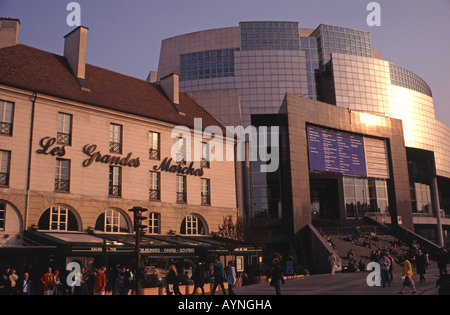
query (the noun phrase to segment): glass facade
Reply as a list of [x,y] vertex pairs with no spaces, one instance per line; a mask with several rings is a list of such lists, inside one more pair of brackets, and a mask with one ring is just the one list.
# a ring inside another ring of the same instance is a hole
[[[207,102],[225,104],[226,90],[238,89],[239,119],[231,122],[245,126],[256,125],[253,118],[259,115],[281,114],[281,106],[287,93],[325,102],[349,110],[349,116],[352,112],[362,112],[358,119],[365,127],[357,132],[364,134],[372,128],[389,128],[390,123],[385,117],[401,119],[405,147],[434,152],[436,176],[450,179],[450,127],[436,120],[431,89],[423,80],[410,71],[382,59],[372,48],[369,32],[343,27],[321,24],[315,30],[299,29],[297,22],[257,22],[241,22],[238,27],[226,28],[178,36],[167,40],[173,49],[161,52],[160,68],[162,76],[172,72],[177,65],[166,57],[173,51],[184,58],[197,48],[192,47],[194,42],[200,50],[209,51],[234,47],[234,63],[234,76],[215,80],[202,76],[191,76],[195,79],[201,78],[205,80],[186,80],[179,85],[187,92],[205,92]],[[259,172],[260,164],[251,162],[248,169],[249,188],[245,188],[250,200],[246,211],[253,216],[280,218],[285,205],[282,176],[276,173],[268,174]],[[364,178],[345,179],[347,217],[354,218],[362,216],[366,213],[389,213],[387,186],[389,180],[377,174],[371,174]],[[413,185],[415,213],[429,213],[429,183],[416,180]],[[224,90],[219,100],[209,100],[208,91]],[[185,61],[181,59],[181,73],[187,71]],[[225,110],[223,105],[218,112],[219,118]],[[389,175],[389,165],[383,165]],[[318,211],[317,204],[313,204],[314,211]],[[333,122],[327,121],[324,126]]]
[[344,184],[344,192],[346,208],[346,218],[362,218],[368,213],[372,213],[389,214],[389,206],[387,190],[387,181],[382,179],[367,178],[349,177],[345,176],[343,180]]
[[299,50],[299,22],[240,22],[241,42],[241,48],[243,51],[252,50]]
[[429,185],[421,183],[414,183],[414,194],[412,195],[413,211],[414,213],[425,214],[433,214],[431,195],[431,189]]
[[300,37],[301,46],[301,50],[305,51],[306,61],[306,65],[308,84],[308,94],[311,99],[317,100],[322,98],[321,91],[321,81],[319,57],[319,53],[317,43],[317,38],[313,37]]
[[339,53],[358,56],[368,57],[372,57],[370,34],[369,32],[343,27],[322,24],[313,32],[313,36],[318,38],[319,57],[325,65],[331,58],[331,53]]
[[222,50],[216,50],[202,51],[193,53],[183,54],[180,55],[180,81],[225,77],[230,77],[234,76],[235,69],[234,68],[234,52],[238,49],[224,49]]
[[418,76],[412,72],[406,69],[392,63],[389,63],[391,82],[392,84],[403,87],[409,89],[414,90],[432,97],[432,92],[430,88],[425,81]]

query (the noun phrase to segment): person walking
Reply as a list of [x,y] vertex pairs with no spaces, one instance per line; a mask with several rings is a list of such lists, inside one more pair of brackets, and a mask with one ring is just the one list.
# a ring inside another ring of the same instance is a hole
[[44,288],[44,295],[53,295],[54,290],[56,286],[56,280],[55,276],[52,272],[52,268],[50,267],[49,266],[47,273],[44,274],[41,279],[41,283],[43,284]]
[[270,285],[274,287],[276,295],[282,295],[282,291],[281,287],[285,282],[280,264],[280,262],[278,258],[274,258],[272,263],[273,265],[273,272],[272,272]]
[[233,288],[236,282],[236,270],[234,266],[232,261],[229,261],[228,264],[228,273],[227,277],[228,289],[229,295],[235,295]]
[[420,283],[425,282],[425,277],[426,271],[428,267],[427,263],[427,259],[423,252],[419,248],[416,258],[416,270],[418,275],[419,273],[420,277]]
[[401,291],[398,293],[403,294],[406,286],[408,286],[412,288],[413,290],[413,294],[417,293],[415,286],[415,284],[412,278],[413,275],[412,266],[409,260],[405,259],[403,263],[403,271],[402,275],[404,278],[403,285]]
[[382,256],[378,262],[380,265],[381,276],[382,282],[382,286],[383,288],[386,287],[386,282],[388,283],[389,287],[391,286],[390,283],[390,277],[389,270],[391,265],[391,261],[390,260],[387,256],[387,253],[383,253]]
[[172,294],[178,295],[182,295],[182,294],[179,289],[179,285],[180,281],[178,277],[177,272],[175,265],[170,265],[170,270],[167,277],[167,294],[170,295],[174,295]]
[[338,267],[337,266],[337,258],[334,252],[332,252],[328,258],[331,270],[331,274],[333,277],[336,273]]
[[214,283],[213,288],[210,295],[214,295],[216,290],[219,285],[222,290],[224,296],[225,294],[226,296],[226,292],[224,284],[225,278],[225,274],[223,265],[221,261],[217,258],[216,257],[215,262],[215,263],[213,267],[213,271]]
[[205,294],[204,287],[204,282],[205,276],[203,268],[201,263],[197,263],[194,268],[192,278],[194,282],[194,287],[192,295],[195,295],[197,288],[200,288],[202,292],[202,296],[203,295]]

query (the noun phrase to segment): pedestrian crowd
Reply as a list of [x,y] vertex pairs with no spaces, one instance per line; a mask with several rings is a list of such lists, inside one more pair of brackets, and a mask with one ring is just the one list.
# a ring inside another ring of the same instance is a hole
[[[393,271],[397,265],[401,265],[403,269],[402,272],[402,290],[398,293],[403,294],[406,287],[412,288],[414,294],[417,292],[413,276],[413,269],[418,274],[420,283],[426,282],[425,276],[430,265],[429,253],[426,248],[421,247],[419,243],[413,239],[408,245],[396,239],[387,249],[382,249],[378,248],[373,250],[368,258],[373,262],[378,262],[380,269],[381,283],[382,287],[391,286],[391,282],[394,280]],[[353,272],[360,271],[367,271],[366,267],[361,258],[358,262],[354,250],[350,249],[347,254],[348,264],[343,271]],[[447,265],[449,262],[449,251],[443,248],[438,253],[436,259],[440,275],[447,274]],[[361,243],[361,246],[366,247],[368,243],[370,249],[372,245],[370,242],[360,242],[360,235],[353,233],[345,239],[356,243]],[[334,275],[337,269],[337,261],[335,255],[331,254],[329,258],[331,269],[331,274]],[[408,249],[401,251],[400,248],[406,245]]]
[[[236,295],[233,289],[236,284],[237,278],[236,271],[233,260],[228,262],[228,267],[225,269],[222,262],[218,259],[215,259],[215,261],[206,272],[202,263],[197,263],[194,267],[191,278],[194,284],[194,287],[192,295],[195,295],[198,288],[204,296],[205,292],[204,287],[206,277],[209,274],[213,279],[213,286],[211,291],[211,295],[214,295],[218,287],[221,288],[223,295],[226,295],[226,291],[224,283],[226,280],[228,287],[228,295]],[[166,290],[168,295],[182,295],[179,288],[181,281],[180,277],[178,275],[175,265],[170,265],[170,270],[166,278],[167,285]]]
[[[0,295],[99,295],[105,295],[107,290],[111,290],[113,295],[128,295],[133,288],[133,283],[134,277],[132,272],[123,265],[117,265],[115,269],[109,270],[109,278],[107,275],[107,268],[105,267],[88,269],[84,267],[77,273],[66,273],[62,276],[59,270],[54,270],[50,267],[41,275],[32,279],[30,273],[24,272],[21,276],[17,275],[15,270],[11,268],[6,268],[0,280]],[[72,278],[68,279],[69,275]]]

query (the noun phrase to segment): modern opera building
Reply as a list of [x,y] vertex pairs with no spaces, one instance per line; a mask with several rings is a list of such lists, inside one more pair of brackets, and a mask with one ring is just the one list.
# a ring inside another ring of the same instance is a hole
[[180,89],[202,104],[208,111],[227,125],[260,126],[280,126],[280,166],[276,172],[265,173],[260,171],[261,161],[247,161],[239,164],[237,176],[239,181],[238,198],[239,208],[245,217],[265,217],[272,228],[272,242],[281,244],[307,226],[332,226],[351,224],[368,217],[380,222],[401,226],[442,246],[450,241],[450,128],[436,119],[431,90],[425,81],[409,70],[381,58],[381,54],[372,48],[369,32],[343,27],[320,24],[316,29],[301,29],[298,22],[259,21],[255,22],[241,22],[239,26],[201,31],[169,38],[162,41],[158,71],[150,72],[149,81],[156,81],[171,73],[180,73]]
[[[1,18],[0,24],[0,252],[3,267],[17,265],[20,258],[44,266],[57,264],[63,269],[70,260],[76,260],[87,266],[103,256],[105,244],[115,260],[130,263],[134,248],[133,214],[127,210],[136,206],[145,208],[148,228],[141,245],[144,256],[162,258],[197,258],[222,250],[223,246],[212,234],[217,232],[225,217],[237,218],[235,171],[235,161],[191,161],[186,155],[188,145],[194,146],[194,141],[205,142],[209,139],[194,136],[194,118],[201,118],[204,126],[224,127],[203,108],[185,93],[178,91],[178,75],[169,75],[158,85],[100,68],[86,63],[87,28],[81,26],[65,36],[64,56],[57,55],[18,43],[17,36],[20,20]],[[188,141],[181,141],[173,129],[180,125],[191,135],[182,134]],[[39,262],[33,261],[43,253],[47,256]],[[174,146],[177,160],[171,159]]]

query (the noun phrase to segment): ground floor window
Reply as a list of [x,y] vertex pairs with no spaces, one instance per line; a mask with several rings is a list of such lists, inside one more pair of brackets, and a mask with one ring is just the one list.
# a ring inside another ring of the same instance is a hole
[[207,233],[206,229],[206,225],[203,220],[203,219],[196,215],[189,215],[184,218],[184,219],[181,225],[180,234],[185,235],[206,235]]
[[63,231],[79,231],[78,222],[73,212],[67,208],[63,206],[53,206],[45,211],[40,218],[38,226],[40,230]]
[[109,233],[126,233],[130,232],[129,226],[127,221],[124,215],[120,212],[116,210],[107,210],[98,217],[95,228],[98,231]]
[[413,193],[411,193],[413,209],[413,213],[428,214],[433,214],[432,202],[431,197],[431,190],[430,185],[425,184],[416,182],[414,185],[414,189]]
[[368,213],[372,213],[389,214],[389,207],[387,185],[387,180],[382,179],[351,177],[343,177],[346,214],[346,218],[362,218]]

